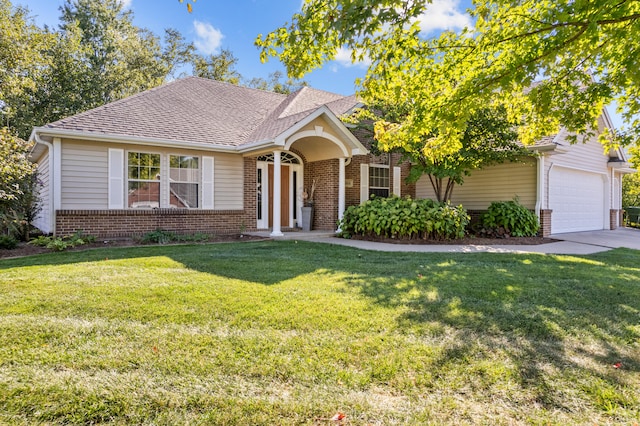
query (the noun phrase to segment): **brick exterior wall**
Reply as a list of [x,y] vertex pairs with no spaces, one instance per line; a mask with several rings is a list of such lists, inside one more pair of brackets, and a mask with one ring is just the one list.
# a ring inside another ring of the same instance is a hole
[[[380,156],[370,155],[363,155],[353,156],[351,162],[345,169],[345,179],[352,180],[353,186],[345,188],[345,203],[346,207],[360,204],[360,172],[361,164],[387,164],[388,153]],[[415,183],[407,184],[405,179],[409,174],[411,165],[407,162],[399,163],[401,156],[400,154],[392,154],[389,162],[390,168],[390,189],[389,193],[392,194],[394,185],[393,176],[393,167],[401,167],[401,197],[410,196],[415,199]]]
[[309,194],[314,180],[316,181],[314,197],[314,214],[312,230],[333,230],[337,229],[338,212],[338,195],[339,161],[336,159],[305,163],[304,176],[304,187]]
[[610,230],[613,230],[618,228],[619,225],[623,223],[623,210],[615,209],[610,209]]
[[540,209],[540,215],[539,219],[540,223],[540,227],[538,235],[542,237],[549,237],[551,234],[551,228],[552,210],[548,209]]
[[80,230],[87,234],[102,238],[130,237],[143,235],[159,228],[165,230],[181,234],[203,233],[208,234],[231,234],[254,230],[256,226],[256,162],[254,158],[244,158],[244,210],[217,210],[163,209],[141,210],[126,209],[122,210],[60,210],[56,212],[56,236],[69,236]]

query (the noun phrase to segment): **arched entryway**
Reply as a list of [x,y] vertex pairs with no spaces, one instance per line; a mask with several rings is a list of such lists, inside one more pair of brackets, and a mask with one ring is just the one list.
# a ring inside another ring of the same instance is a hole
[[304,174],[303,162],[297,155],[284,150],[280,155],[280,199],[276,200],[274,188],[274,153],[257,156],[256,197],[256,206],[257,228],[262,229],[272,228],[274,224],[274,204],[279,202],[280,210],[280,228],[292,228],[300,226],[301,218],[301,208],[303,204],[303,196]]

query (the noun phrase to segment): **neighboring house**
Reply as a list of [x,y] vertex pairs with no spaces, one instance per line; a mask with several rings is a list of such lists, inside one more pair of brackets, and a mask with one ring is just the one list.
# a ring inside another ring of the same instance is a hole
[[[271,235],[280,236],[284,230],[301,226],[301,207],[310,200],[314,203],[313,229],[334,230],[346,207],[363,202],[373,194],[380,196],[396,195],[429,196],[429,189],[423,180],[410,186],[404,182],[411,166],[407,163],[398,166],[399,155],[369,155],[368,142],[338,118],[360,105],[354,96],[344,96],[305,87],[288,96],[195,77],[183,79],[32,130],[31,139],[37,143],[31,154],[40,171],[42,212],[35,225],[44,232],[62,236],[79,231],[105,238],[140,235],[159,228],[180,233],[232,233],[246,230],[271,229]],[[454,190],[454,200],[471,209],[485,209],[491,201],[512,199],[516,194],[524,204],[540,213],[546,233],[576,230],[564,223],[585,222],[581,229],[602,229],[618,225],[621,193],[620,176],[628,169],[623,154],[616,151],[604,156],[600,144],[566,145],[559,136],[545,144],[539,144],[540,158],[524,165],[505,165],[477,172]],[[594,209],[599,212],[592,222],[581,216]],[[306,199],[314,186],[314,200]]]
[[[530,148],[538,154],[535,158],[525,159],[523,163],[508,163],[489,167],[474,172],[464,180],[463,185],[454,187],[451,204],[461,204],[473,215],[485,211],[492,201],[518,199],[526,207],[536,212],[540,220],[543,235],[594,230],[614,229],[622,224],[622,190],[621,179],[624,174],[634,172],[627,163],[625,153],[620,149],[605,151],[595,136],[584,143],[569,144],[566,131],[560,131],[557,135],[545,138]],[[433,191],[428,178],[423,177],[416,184],[416,196],[422,198],[433,198]],[[598,121],[600,132],[613,126],[605,109]]]

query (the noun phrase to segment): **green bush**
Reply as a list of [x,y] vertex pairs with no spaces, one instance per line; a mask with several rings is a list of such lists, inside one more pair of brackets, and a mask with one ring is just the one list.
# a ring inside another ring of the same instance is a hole
[[155,230],[143,235],[140,240],[144,244],[166,244],[172,242],[203,242],[208,240],[209,236],[203,233],[187,234],[178,234],[158,228]]
[[54,251],[63,251],[70,248],[92,243],[97,239],[93,236],[84,234],[80,229],[76,233],[69,237],[38,236],[38,237],[30,241],[29,244],[36,246],[45,247]]
[[352,235],[375,236],[404,239],[418,238],[439,240],[461,238],[465,236],[465,229],[469,221],[469,217],[462,206],[454,207],[448,204],[436,202],[430,199],[418,200],[397,197],[385,198],[372,197],[371,199],[360,205],[347,208],[339,225],[342,235],[347,238]]
[[485,232],[494,235],[504,235],[518,237],[523,237],[536,236],[539,228],[539,223],[536,215],[521,204],[517,199],[510,201],[492,202],[488,209],[488,211],[481,216],[481,224]]
[[0,249],[2,249],[11,250],[16,248],[18,244],[18,242],[14,237],[6,235],[2,235],[1,237],[0,235]]

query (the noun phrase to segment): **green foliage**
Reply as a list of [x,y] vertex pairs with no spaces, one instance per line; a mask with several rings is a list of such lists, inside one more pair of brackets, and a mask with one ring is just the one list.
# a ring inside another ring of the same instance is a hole
[[[505,108],[499,107],[494,109],[484,108],[472,115],[461,139],[461,145],[458,151],[440,156],[425,153],[423,140],[411,145],[406,144],[398,147],[412,163],[411,173],[409,179],[415,182],[424,174],[428,175],[438,201],[446,202],[450,200],[455,185],[463,185],[464,177],[470,175],[472,171],[508,161],[522,161],[523,157],[531,156],[533,153],[518,143],[517,134],[514,128],[514,123],[507,120]],[[394,149],[396,146],[385,146],[384,149]]]
[[622,207],[625,208],[633,206],[640,206],[640,173],[636,173],[628,175],[624,175],[622,179]]
[[352,235],[377,236],[392,238],[408,239],[417,238],[439,240],[462,238],[465,234],[465,229],[470,220],[462,206],[453,207],[446,203],[439,203],[429,199],[417,200],[396,197],[386,198],[373,197],[361,205],[351,206],[346,209],[342,221],[338,224],[344,237],[348,237]]
[[203,233],[185,234],[179,234],[159,228],[155,230],[147,233],[140,238],[140,242],[147,244],[165,244],[174,242],[178,243],[183,242],[203,242],[208,240],[209,236]]
[[[353,61],[369,62],[367,76],[360,84],[360,96],[366,105],[392,105],[409,114],[390,115],[376,124],[376,137],[382,144],[406,146],[421,141],[426,155],[437,155],[456,152],[471,117],[482,108],[504,106],[510,119],[517,122],[519,140],[529,145],[544,136],[556,133],[562,125],[571,133],[588,137],[598,126],[596,120],[604,106],[616,99],[624,119],[636,134],[640,134],[640,69],[635,66],[640,45],[640,4],[636,2],[549,0],[528,0],[516,2],[505,0],[476,0],[468,10],[470,26],[457,32],[445,31],[433,36],[420,22],[428,19],[433,3],[426,1],[380,0],[307,0],[287,24],[256,40],[263,61],[276,55],[285,65],[290,76],[300,77],[336,58],[339,51],[348,50]],[[604,133],[602,143],[619,143],[617,135]],[[546,77],[544,82],[532,85],[541,76]]]
[[482,226],[490,233],[500,236],[505,234],[516,237],[525,237],[537,235],[539,227],[538,219],[536,215],[521,204],[516,200],[509,201],[492,202],[487,212],[482,215],[481,220]]
[[16,248],[18,244],[18,242],[14,237],[7,235],[1,235],[0,238],[0,249],[11,250]]
[[289,94],[309,84],[307,82],[299,79],[288,78],[284,81],[281,81],[283,74],[279,71],[275,71],[269,74],[269,79],[267,80],[260,78],[253,78],[245,83],[246,86],[262,90],[276,92],[274,93]]
[[38,183],[37,179],[36,166],[27,159],[32,145],[17,137],[6,128],[0,128],[0,135],[0,184],[0,228],[4,231],[23,240],[28,240],[30,227],[32,222],[40,211],[39,201],[37,193]]
[[174,233],[159,228],[151,232],[144,234],[141,239],[141,242],[147,244],[151,243],[160,244],[165,244],[174,241],[175,235]]
[[196,55],[193,60],[194,72],[195,76],[226,82],[237,85],[239,84],[242,77],[240,73],[235,68],[238,62],[238,60],[229,49],[222,49],[218,55],[213,54],[207,57],[199,55]]
[[96,237],[85,234],[80,230],[79,230],[71,236],[66,237],[44,236],[39,236],[29,242],[29,244],[40,247],[44,247],[53,251],[64,251],[66,249],[93,243],[96,241]]

